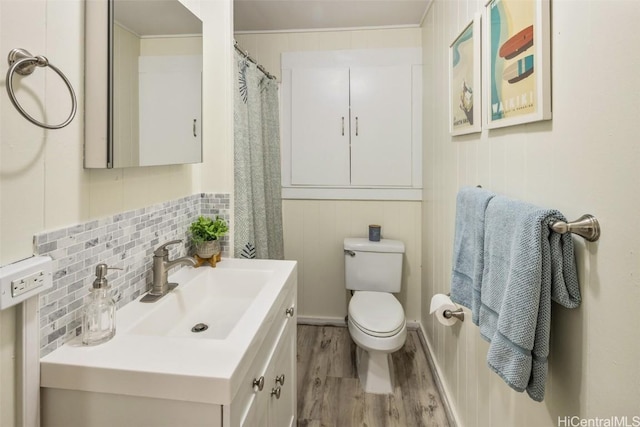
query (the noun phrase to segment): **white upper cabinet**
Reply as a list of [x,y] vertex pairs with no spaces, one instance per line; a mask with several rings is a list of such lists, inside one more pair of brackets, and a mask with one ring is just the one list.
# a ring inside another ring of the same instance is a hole
[[[202,56],[146,56],[139,59],[139,96],[138,100],[139,110],[139,166],[192,163],[194,159],[201,159],[202,147],[201,141],[202,69]],[[171,99],[170,103],[162,102]]]
[[338,185],[342,186],[350,184],[349,163],[349,68],[301,68],[292,70],[291,125],[292,140],[297,142],[291,146],[291,183],[295,185]]
[[282,59],[282,72],[283,198],[340,199],[417,200],[421,198],[422,171],[421,158],[421,57],[419,49],[385,49],[381,50],[364,50],[284,53]]
[[412,94],[411,67],[407,65],[398,66],[370,67],[350,68],[351,116],[351,184],[359,186],[395,186],[412,187],[412,133],[411,100]]

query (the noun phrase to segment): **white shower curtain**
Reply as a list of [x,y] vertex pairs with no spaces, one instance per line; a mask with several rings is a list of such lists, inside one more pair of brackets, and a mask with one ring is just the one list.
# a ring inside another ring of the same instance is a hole
[[254,65],[235,51],[234,142],[234,169],[235,189],[234,236],[234,257],[270,259],[284,259],[283,243],[281,192],[279,116],[278,89],[276,81],[268,78]]

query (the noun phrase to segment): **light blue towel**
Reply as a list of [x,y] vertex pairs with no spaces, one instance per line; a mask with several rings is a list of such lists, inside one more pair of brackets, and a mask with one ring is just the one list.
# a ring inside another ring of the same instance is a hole
[[570,233],[560,235],[551,231],[548,225],[555,220],[567,221],[564,216],[556,210],[545,209],[497,195],[489,203],[486,212],[484,251],[484,264],[481,287],[480,331],[482,336],[491,342],[487,358],[489,366],[504,379],[507,384],[517,391],[526,391],[533,400],[542,401],[544,397],[548,355],[552,300],[568,308],[578,307],[581,300],[572,239]]
[[473,321],[477,325],[480,305],[480,286],[483,268],[483,256],[485,213],[488,204],[495,194],[481,188],[471,187],[462,187],[457,195],[454,245],[453,254],[451,288],[451,300],[471,309]]

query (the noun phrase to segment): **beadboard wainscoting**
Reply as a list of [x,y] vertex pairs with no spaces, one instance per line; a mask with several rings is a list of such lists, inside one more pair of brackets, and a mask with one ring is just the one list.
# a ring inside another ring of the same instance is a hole
[[417,321],[420,317],[420,269],[421,203],[406,201],[347,201],[325,200],[283,200],[285,258],[298,261],[298,314],[301,321],[336,324],[343,323],[347,312],[348,292],[345,287],[343,239],[347,237],[367,237],[369,223],[382,225],[381,233],[383,238],[402,240],[405,245],[403,267],[402,290],[397,296],[402,304],[408,321]]
[[[640,3],[631,1],[552,1],[551,35],[552,41],[553,119],[455,137],[449,134],[449,88],[449,45],[477,13],[483,13],[486,0],[434,0],[423,23],[424,91],[424,188],[422,256],[422,322],[437,367],[460,426],[526,427],[557,426],[574,416],[582,422],[626,416],[629,423],[639,415],[640,387],[640,344],[638,340],[640,289],[640,224],[636,219],[640,208],[640,192],[636,191],[640,157],[637,120],[640,109],[640,96],[630,96],[628,82],[635,80],[640,56],[630,54],[640,41],[640,34],[632,30],[640,19]],[[467,311],[464,322],[445,328],[428,312],[431,295],[450,291],[456,196],[459,187],[479,185],[489,190],[541,206],[560,210],[571,221],[586,213],[597,215],[603,231],[599,242],[590,243],[574,235],[582,299],[581,308],[570,310],[553,303],[547,392],[543,403],[535,402],[525,394],[514,391],[486,366],[488,343],[481,338]],[[590,64],[577,73],[576,64]],[[483,15],[482,33],[489,25]],[[483,98],[484,115],[488,110]]]
[[[40,255],[50,255],[53,259],[53,287],[40,295],[40,338],[41,356],[46,355],[80,333],[81,327],[82,307],[94,279],[96,264],[103,263],[123,270],[109,270],[107,277],[115,300],[119,308],[134,300],[148,289],[151,283],[151,275],[153,251],[158,246],[171,240],[182,239],[185,243],[170,247],[170,259],[186,255],[188,251],[188,226],[201,215],[212,216],[218,215],[229,222],[230,194],[206,194],[202,193],[182,198],[56,230],[34,235],[34,252]],[[223,256],[229,256],[229,237],[225,236],[221,241]]]

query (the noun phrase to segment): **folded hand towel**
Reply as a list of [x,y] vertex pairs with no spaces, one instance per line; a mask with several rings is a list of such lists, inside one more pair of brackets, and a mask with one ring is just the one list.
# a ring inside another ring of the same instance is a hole
[[548,225],[555,220],[567,221],[564,216],[556,210],[545,209],[497,195],[489,203],[486,212],[484,247],[484,263],[481,286],[480,330],[483,337],[491,342],[487,358],[489,366],[504,379],[507,384],[517,391],[526,391],[533,400],[540,401],[544,399],[551,315],[551,300],[569,308],[579,307],[580,293],[572,241],[570,233],[560,235],[551,231]]
[[480,285],[483,268],[483,256],[485,213],[488,204],[495,194],[481,188],[471,187],[462,187],[457,195],[452,275],[451,284],[451,299],[455,302],[471,309],[473,322],[478,325],[478,317],[480,306]]

